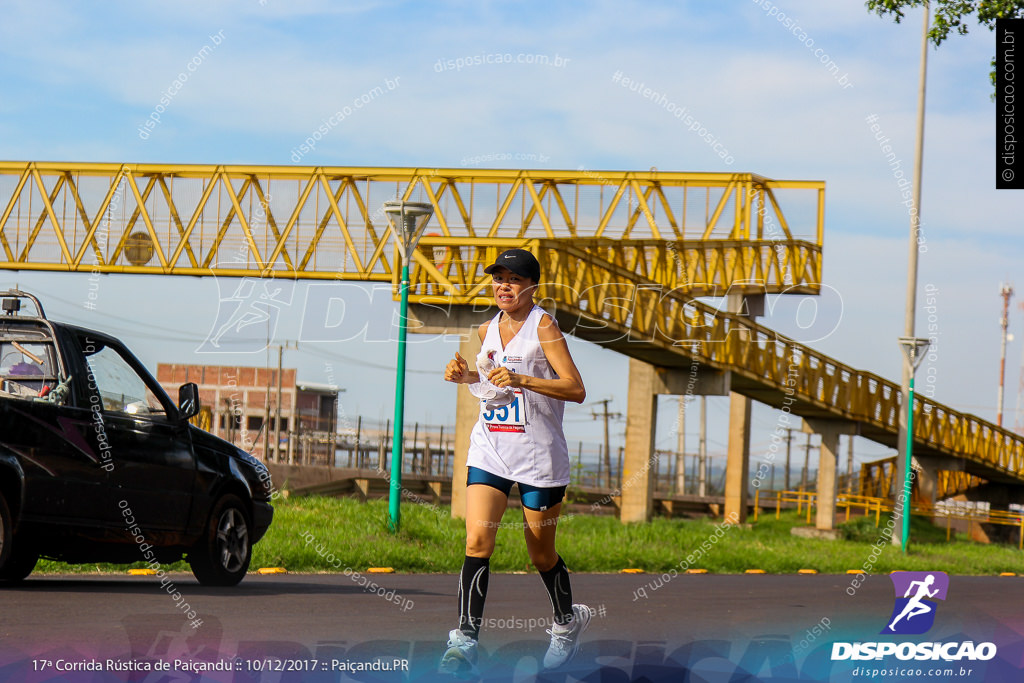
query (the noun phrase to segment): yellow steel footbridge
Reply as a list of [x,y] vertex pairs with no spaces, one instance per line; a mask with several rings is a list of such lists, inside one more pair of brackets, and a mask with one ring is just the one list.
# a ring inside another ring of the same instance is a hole
[[[396,197],[431,203],[435,212],[413,257],[410,301],[443,306],[490,305],[484,268],[503,249],[518,245],[536,252],[543,266],[541,296],[568,332],[660,366],[699,365],[732,372],[732,390],[778,408],[786,396],[793,413],[810,418],[837,419],[855,423],[861,435],[892,447],[897,439],[901,395],[898,385],[874,374],[852,368],[742,316],[719,311],[694,299],[734,292],[818,294],[822,277],[824,182],[780,181],[749,174],[641,172],[113,164],[2,162],[0,170],[0,268],[51,271],[389,281],[397,285],[400,258],[381,204]],[[917,395],[914,407],[915,454],[946,456],[951,468],[995,482],[1024,483],[1024,437]]]

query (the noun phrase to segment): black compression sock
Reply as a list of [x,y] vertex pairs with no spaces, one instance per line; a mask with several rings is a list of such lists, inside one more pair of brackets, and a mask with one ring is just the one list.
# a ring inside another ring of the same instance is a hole
[[553,609],[555,622],[559,624],[565,624],[572,620],[573,616],[571,587],[567,568],[560,555],[557,562],[553,568],[539,573],[549,594]]
[[466,556],[461,572],[459,587],[459,627],[464,634],[474,639],[478,639],[487,590],[489,573],[489,558],[481,558]]

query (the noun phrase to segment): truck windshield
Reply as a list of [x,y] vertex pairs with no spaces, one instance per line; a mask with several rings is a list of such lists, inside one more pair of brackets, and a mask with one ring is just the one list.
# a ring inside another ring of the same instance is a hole
[[136,415],[165,414],[165,408],[143,379],[113,347],[105,346],[96,350],[96,344],[91,344],[92,340],[84,339],[83,344],[89,369],[88,390],[97,392],[105,410]]

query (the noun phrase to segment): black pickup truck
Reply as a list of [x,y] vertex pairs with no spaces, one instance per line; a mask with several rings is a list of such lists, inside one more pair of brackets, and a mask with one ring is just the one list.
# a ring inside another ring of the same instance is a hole
[[[264,534],[272,521],[272,490],[268,469],[250,454],[188,423],[200,409],[198,388],[193,382],[180,386],[177,406],[125,345],[107,334],[48,320],[37,297],[13,289],[0,295],[0,581],[19,581],[31,573],[40,557],[75,563],[147,563],[153,570],[186,557],[197,579],[203,584],[228,586],[240,583],[250,564],[252,547]],[[36,309],[30,313],[22,310],[24,303]]]

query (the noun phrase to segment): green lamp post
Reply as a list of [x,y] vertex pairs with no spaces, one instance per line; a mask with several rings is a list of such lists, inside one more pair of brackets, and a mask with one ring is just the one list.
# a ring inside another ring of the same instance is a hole
[[432,204],[408,202],[403,200],[391,200],[384,203],[384,209],[392,228],[402,261],[398,350],[396,369],[396,383],[394,432],[391,461],[388,527],[396,534],[400,528],[401,476],[402,478],[406,350],[409,274],[409,260],[433,211]]
[[912,458],[914,427],[913,421],[914,389],[914,380],[916,371],[924,357],[924,351],[929,344],[929,339],[909,337],[899,337],[899,343],[904,353],[909,373],[906,412],[906,433],[904,470],[901,542],[901,551],[906,554],[909,534],[912,485]]

